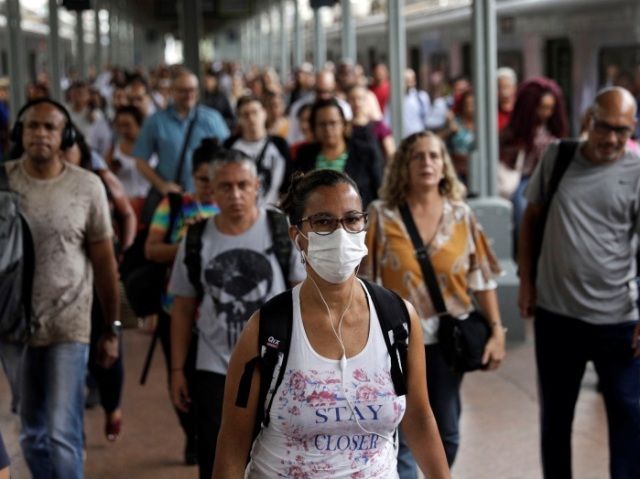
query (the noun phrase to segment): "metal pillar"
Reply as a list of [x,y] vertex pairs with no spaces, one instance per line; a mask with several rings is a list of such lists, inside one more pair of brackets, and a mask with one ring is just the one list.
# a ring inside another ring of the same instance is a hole
[[9,64],[10,88],[10,112],[13,118],[25,101],[25,74],[25,66],[23,50],[24,42],[21,27],[21,20],[19,0],[7,0],[8,38],[9,50],[8,48]]
[[119,21],[117,9],[117,2],[114,2],[109,11],[109,58],[110,62],[114,65],[120,65],[119,48]]
[[288,44],[285,23],[285,2],[281,0],[279,8],[279,18],[280,50],[280,77],[283,84],[286,84],[289,71],[289,59]]
[[182,17],[181,26],[183,42],[183,51],[184,65],[192,71],[199,79],[201,78],[200,57],[200,47],[199,43],[202,36],[203,28],[201,12],[202,12],[202,0],[183,0],[181,4]]
[[391,90],[391,116],[392,128],[396,144],[399,144],[403,136],[403,101],[406,88],[404,74],[406,67],[406,39],[405,22],[403,13],[404,7],[404,0],[389,0],[388,5],[388,30],[389,52],[397,52],[397,54],[389,54],[389,63]]
[[254,36],[253,40],[254,46],[254,58],[253,65],[261,66],[263,55],[262,56],[261,27],[261,19],[260,14],[257,14],[254,19]]
[[267,2],[267,18],[268,34],[266,39],[267,49],[266,59],[267,61],[267,66],[272,67],[275,63],[275,40],[273,32],[274,28],[274,24],[272,16],[272,2],[269,0]]
[[86,79],[86,73],[87,75],[86,67],[85,52],[84,33],[84,29],[82,11],[76,11],[76,39],[77,53],[76,66],[78,74],[78,79],[82,81]]
[[294,67],[299,67],[305,60],[305,43],[302,30],[302,23],[300,17],[300,13],[299,0],[294,0],[294,8],[295,6],[294,15],[294,42],[293,46],[294,58]]
[[[483,196],[495,196],[497,192],[496,180],[497,176],[498,146],[498,135],[496,119],[497,94],[496,87],[497,49],[495,0],[476,1],[473,6],[474,36],[474,74],[473,83],[475,87],[476,111],[475,118],[477,157],[474,161],[478,168],[472,168],[472,181],[471,186]],[[477,180],[473,178],[475,172]]]
[[62,101],[61,81],[62,75],[62,67],[59,34],[59,28],[58,7],[57,0],[49,0],[49,25],[50,29],[49,38],[49,51],[48,49],[49,58],[48,62],[49,66],[50,85],[52,98],[57,101]]
[[324,66],[326,62],[326,37],[324,29],[321,19],[321,8],[314,9],[314,41],[313,50],[314,64],[316,71],[320,71]]
[[103,60],[102,56],[101,33],[101,28],[99,12],[100,12],[101,0],[95,0],[94,11],[94,19],[95,41],[95,46],[94,61],[96,69],[96,74],[100,73],[102,69]]
[[342,10],[342,57],[343,60],[351,60],[354,64],[357,63],[356,42],[355,22],[352,15],[351,6],[351,0],[341,0]]

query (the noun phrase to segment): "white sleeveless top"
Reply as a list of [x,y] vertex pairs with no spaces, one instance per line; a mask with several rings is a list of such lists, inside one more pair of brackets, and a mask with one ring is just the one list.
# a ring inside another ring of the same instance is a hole
[[395,432],[405,412],[405,397],[396,396],[390,372],[390,358],[375,309],[367,293],[370,315],[369,337],[363,351],[348,359],[343,376],[340,366],[340,361],[324,358],[313,350],[304,329],[301,319],[299,285],[293,289],[293,325],[290,351],[283,380],[276,391],[270,414],[270,424],[260,432],[253,446],[250,462],[245,473],[245,478],[257,478],[272,479],[278,477],[350,478],[357,477],[394,479],[398,477],[396,469],[397,441]]
[[[151,184],[136,167],[135,158],[122,152],[118,143],[114,147],[112,158],[120,161],[121,166],[116,175],[123,185],[126,195],[130,198],[135,198],[146,197],[150,188]],[[148,162],[153,165],[153,159]]]

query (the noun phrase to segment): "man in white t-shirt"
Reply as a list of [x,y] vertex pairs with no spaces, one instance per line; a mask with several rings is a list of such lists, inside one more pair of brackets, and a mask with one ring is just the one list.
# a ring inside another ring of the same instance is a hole
[[[284,223],[284,227],[274,227],[274,214],[255,205],[260,187],[255,163],[238,152],[223,150],[211,173],[211,181],[214,198],[221,212],[202,223],[199,247],[194,252],[190,238],[193,230],[181,242],[174,265],[169,290],[174,297],[171,323],[172,365],[171,390],[174,403],[179,410],[187,411],[189,407],[195,407],[198,432],[198,459],[200,478],[211,478],[219,428],[221,420],[224,385],[231,353],[248,318],[268,300],[304,278],[304,269],[288,238],[286,220],[282,214],[276,218]],[[182,371],[194,325],[198,331],[195,389],[189,391]],[[290,251],[278,252],[284,236]],[[193,265],[194,257],[199,267],[187,267],[186,263]]]
[[252,94],[240,98],[237,103],[237,115],[241,133],[228,138],[224,143],[225,148],[239,151],[253,160],[256,166],[258,178],[261,186],[258,198],[258,206],[266,206],[277,204],[281,193],[286,192],[289,184],[290,151],[286,141],[281,137],[269,135],[266,128],[266,111],[260,99]]

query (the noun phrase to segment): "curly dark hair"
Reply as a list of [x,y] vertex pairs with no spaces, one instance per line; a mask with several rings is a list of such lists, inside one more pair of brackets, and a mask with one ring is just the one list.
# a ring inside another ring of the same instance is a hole
[[534,77],[522,83],[518,89],[513,110],[505,130],[509,131],[514,144],[522,145],[528,150],[532,148],[538,120],[535,112],[543,95],[551,94],[555,100],[555,107],[552,115],[547,121],[546,125],[549,132],[557,138],[565,138],[568,133],[568,123],[562,90],[555,81],[544,77]]
[[345,173],[341,171],[330,169],[322,169],[318,170],[312,170],[306,173],[298,171],[292,175],[290,187],[287,193],[280,203],[279,209],[288,216],[289,221],[291,225],[297,225],[303,217],[309,195],[318,188],[324,186],[334,186],[340,184],[348,184],[360,195],[357,185],[351,177]]

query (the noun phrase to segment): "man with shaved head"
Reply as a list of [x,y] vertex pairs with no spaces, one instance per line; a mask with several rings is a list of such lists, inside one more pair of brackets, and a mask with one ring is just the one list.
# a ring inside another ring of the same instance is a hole
[[[532,176],[526,194],[529,203],[525,212],[520,237],[519,265],[521,278],[519,301],[522,317],[534,319],[541,419],[541,447],[544,478],[571,478],[571,431],[575,407],[586,363],[593,360],[600,382],[608,417],[611,479],[640,478],[640,354],[636,275],[637,236],[640,231],[640,158],[625,146],[636,126],[636,102],[627,90],[617,87],[600,90],[587,115],[588,138],[579,144],[572,158],[560,158],[557,143],[550,145]],[[550,199],[549,191],[554,162],[569,162],[554,194]]]

